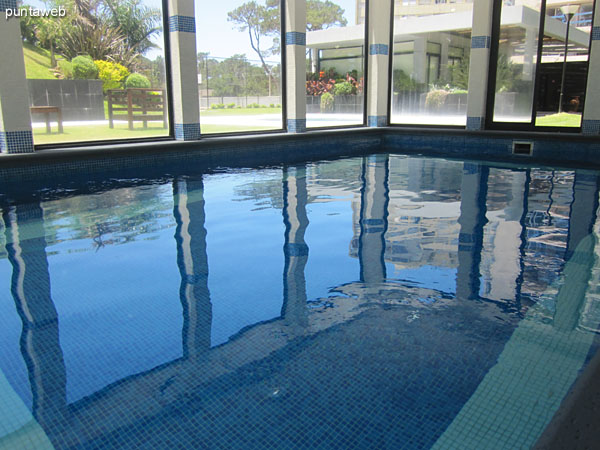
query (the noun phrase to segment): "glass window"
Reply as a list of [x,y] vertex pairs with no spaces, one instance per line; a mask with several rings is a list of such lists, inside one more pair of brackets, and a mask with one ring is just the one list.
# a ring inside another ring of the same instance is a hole
[[[364,124],[364,76],[365,54],[364,44],[365,32],[364,10],[365,2],[361,2],[362,9],[356,7],[358,3],[348,0],[337,0],[328,3],[327,10],[316,9],[317,3],[307,1],[307,70],[306,79],[307,127],[319,127]],[[359,17],[354,15],[358,9]]]
[[57,17],[40,17],[23,14],[20,19],[34,138],[34,144],[44,144],[121,139],[133,139],[169,136],[165,73],[165,58],[161,0],[98,0],[88,9],[82,10],[73,2],[43,2],[32,0],[30,5],[37,10],[60,6],[64,12]]
[[544,24],[544,34],[541,59],[538,78],[539,85],[536,99],[536,126],[580,127],[586,88],[590,34],[592,19],[591,13],[593,5],[593,1],[588,1],[581,4],[576,4],[571,12],[566,8],[547,8]]
[[281,72],[281,20],[279,0],[263,0],[254,2],[230,1],[211,3],[196,1],[197,44],[198,58],[198,88],[200,104],[200,121],[202,134],[274,130],[283,128]]
[[467,98],[470,47],[472,23],[472,2],[465,0],[458,0],[454,3],[438,2],[396,2],[394,12],[393,46],[394,50],[392,63],[391,122],[399,124],[465,125]]
[[539,25],[540,2],[528,0],[514,4],[501,4],[501,24],[499,38],[493,120],[497,122],[518,122],[531,123],[536,72]]

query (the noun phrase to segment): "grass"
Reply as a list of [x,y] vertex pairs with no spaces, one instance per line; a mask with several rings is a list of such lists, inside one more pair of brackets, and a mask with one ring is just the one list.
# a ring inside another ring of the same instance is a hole
[[26,79],[56,79],[51,70],[52,68],[50,62],[50,52],[46,50],[27,43],[23,43],[23,47],[26,75]]
[[[45,127],[39,128],[34,128],[34,141],[35,145],[71,142],[79,142],[101,140],[124,139],[137,139],[149,137],[168,136],[168,129],[162,128],[162,124],[154,123],[148,124],[148,128],[144,129],[141,123],[136,123],[134,130],[129,130],[127,124],[115,124],[115,128],[111,129],[106,125],[74,126],[64,126],[64,133],[59,134],[54,126],[50,134],[46,133]],[[257,131],[269,129],[264,127],[238,126],[233,127],[229,125],[202,125],[202,134],[223,133],[237,131]]]
[[581,115],[572,113],[559,113],[540,117],[536,118],[535,126],[561,127],[581,127]]

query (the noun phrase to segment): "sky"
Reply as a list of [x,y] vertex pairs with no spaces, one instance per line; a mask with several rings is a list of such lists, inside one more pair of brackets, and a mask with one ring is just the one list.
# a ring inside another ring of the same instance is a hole
[[[249,59],[259,59],[251,47],[249,41],[248,33],[235,30],[232,23],[227,21],[227,13],[245,2],[241,0],[220,0],[214,1],[196,0],[195,4],[196,8],[197,46],[198,51],[210,52],[210,56],[227,57],[237,53],[245,53]],[[347,20],[349,25],[353,25],[355,21],[355,0],[331,0],[346,10],[344,16]],[[211,5],[206,7],[203,5]]]
[[[233,10],[244,3],[244,0],[195,0],[197,41],[197,52],[209,52],[211,57],[218,57],[225,58],[237,54],[245,54],[249,60],[258,60],[258,56],[250,46],[248,33],[235,30],[233,23],[227,21],[227,13]],[[344,16],[350,25],[355,24],[355,0],[331,0],[346,10]],[[151,59],[162,54],[164,45],[162,35],[154,38],[155,44],[161,48],[147,52],[146,56]],[[161,8],[162,0],[144,0],[144,5]],[[41,0],[28,0],[24,2],[38,8],[43,8],[44,4]],[[269,46],[269,42],[265,41],[265,49]],[[265,0],[256,0],[263,5]]]

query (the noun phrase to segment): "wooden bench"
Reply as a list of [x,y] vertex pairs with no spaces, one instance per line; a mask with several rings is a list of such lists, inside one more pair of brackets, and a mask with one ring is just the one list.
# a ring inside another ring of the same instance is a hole
[[127,89],[116,89],[107,91],[108,101],[109,128],[114,128],[114,119],[123,119],[127,120],[130,130],[134,130],[134,121],[143,121],[143,128],[147,128],[148,121],[162,120],[163,124],[163,128],[167,128],[167,117],[166,98],[165,91],[160,89],[144,88],[129,88]]
[[62,112],[60,107],[52,106],[31,106],[30,110],[32,114],[45,114],[46,131],[49,135],[51,133],[50,118],[50,113],[56,113],[58,126],[58,132],[63,134],[63,129]]

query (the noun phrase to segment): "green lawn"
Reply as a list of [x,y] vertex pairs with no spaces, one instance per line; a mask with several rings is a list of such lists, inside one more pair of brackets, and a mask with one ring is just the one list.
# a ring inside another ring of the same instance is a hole
[[581,123],[581,115],[572,113],[562,113],[558,114],[554,114],[536,118],[535,126],[570,127],[580,127]]
[[[141,123],[136,123],[134,130],[129,130],[127,124],[115,124],[115,128],[111,129],[106,125],[78,126],[64,126],[64,133],[60,134],[56,131],[56,127],[52,127],[52,133],[47,134],[45,128],[34,128],[34,144],[50,144],[70,142],[79,142],[100,140],[121,139],[136,139],[150,137],[168,136],[168,129],[162,128],[161,124],[148,123],[148,128],[144,129]],[[206,134],[215,133],[223,133],[237,131],[258,131],[268,129],[263,127],[218,125],[202,125],[202,133]]]
[[27,43],[23,43],[23,47],[26,75],[26,79],[57,79],[51,71],[50,56],[50,52],[46,50]]

